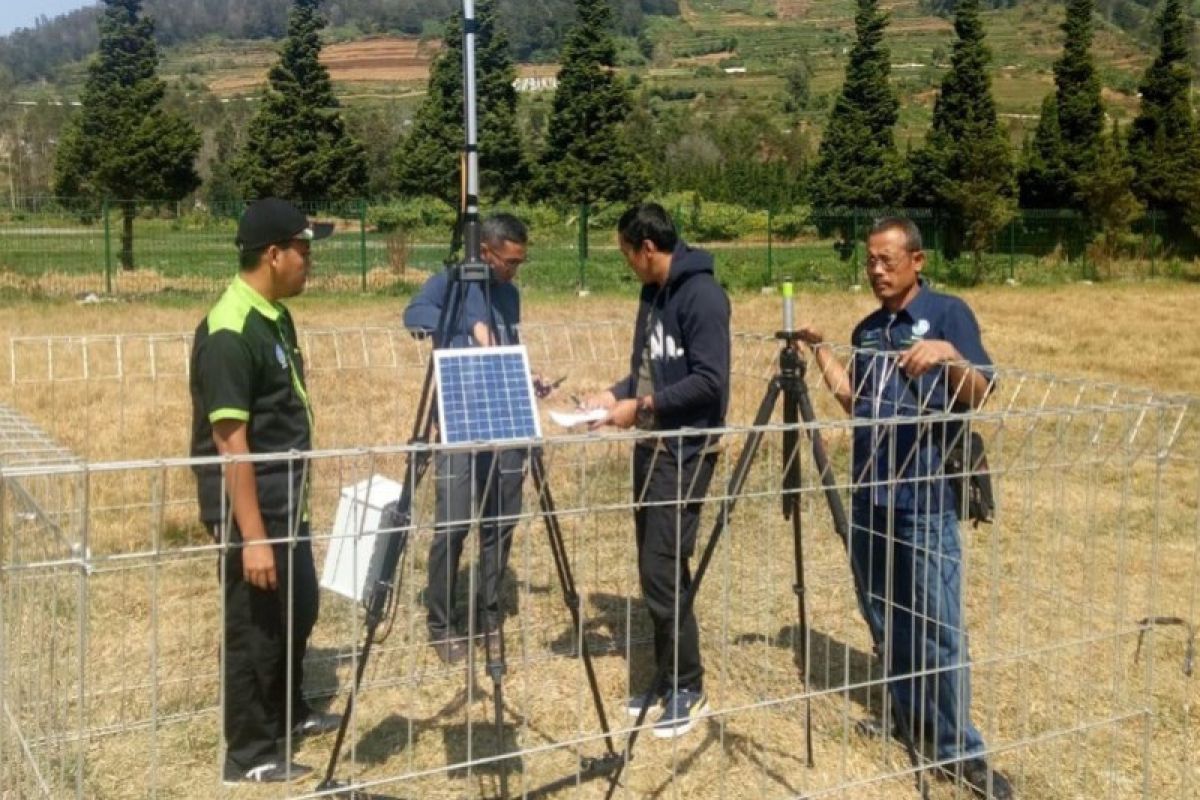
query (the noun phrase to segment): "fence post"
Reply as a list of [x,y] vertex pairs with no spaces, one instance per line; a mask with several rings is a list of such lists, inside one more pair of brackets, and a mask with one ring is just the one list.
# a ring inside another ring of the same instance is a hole
[[367,205],[365,199],[359,199],[359,212],[360,234],[359,240],[360,246],[360,259],[361,289],[364,294],[368,290],[367,267],[367,246],[366,229]]
[[771,286],[774,282],[773,235],[774,210],[773,206],[768,208],[767,231],[767,273],[766,286]]
[[1015,215],[1009,223],[1009,281],[1015,281],[1015,255],[1016,239],[1015,234],[1017,217]]
[[852,248],[849,261],[850,263],[850,273],[848,277],[848,286],[854,286],[857,273],[859,272],[857,263],[859,234],[858,221],[858,209],[856,208],[851,211],[851,238],[850,243]]
[[111,238],[109,206],[109,202],[106,196],[102,201],[102,210],[104,233],[105,269],[105,290],[106,294],[112,294],[112,261]]
[[577,291],[581,293],[586,292],[586,264],[588,257],[588,222],[590,210],[589,204],[585,202],[580,204],[579,209],[578,254],[578,268]]
[[1157,218],[1157,214],[1156,210],[1151,209],[1149,213],[1151,225],[1150,250],[1150,257],[1151,267],[1150,271],[1151,277],[1156,277],[1156,253],[1157,231],[1156,226]]

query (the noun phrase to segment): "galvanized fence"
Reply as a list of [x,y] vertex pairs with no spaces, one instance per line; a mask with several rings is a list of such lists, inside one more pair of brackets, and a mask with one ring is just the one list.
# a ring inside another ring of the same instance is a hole
[[[219,797],[233,794],[221,785],[221,590],[216,558],[228,545],[212,541],[196,521],[193,462],[182,457],[188,423],[186,335],[162,334],[113,339],[66,336],[15,340],[10,349],[0,482],[0,786],[20,797]],[[987,443],[998,503],[994,523],[964,530],[961,561],[976,723],[984,735],[988,760],[1013,778],[1019,797],[1190,798],[1200,786],[1193,630],[1200,608],[1200,427],[1193,398],[1001,368],[996,393],[971,422]],[[429,479],[418,494],[388,638],[370,660],[337,777],[385,796],[495,797],[506,770],[511,796],[600,797],[608,781],[589,767],[609,749],[578,657],[585,642],[593,656],[614,750],[623,754],[632,728],[623,701],[648,681],[649,636],[634,557],[629,459],[633,435],[552,435],[540,444],[579,595],[582,622],[573,625],[546,535],[545,506],[530,479],[505,580],[507,660],[500,731],[494,722],[494,686],[477,650],[460,665],[442,665],[427,643],[424,628],[425,555],[436,530]],[[645,729],[615,796],[917,798],[916,776],[927,775],[933,800],[969,796],[963,786],[931,779],[939,760],[923,751],[915,762],[892,734],[871,735],[865,723],[882,714],[889,677],[877,662],[855,599],[846,557],[806,444],[799,491],[806,561],[807,637],[798,625],[793,530],[781,515],[784,425],[746,426],[777,369],[778,345],[770,337],[746,332],[735,337],[735,396],[716,477],[705,503],[700,548],[716,523],[727,522],[697,603],[710,709],[687,738],[658,740]],[[326,449],[302,456],[313,479],[313,531],[318,560],[359,532],[338,529],[338,508],[372,475],[402,480],[409,457],[425,446],[403,445],[429,351],[384,329],[314,331],[306,342]],[[307,663],[305,689],[310,701],[340,711],[361,653],[362,607],[326,592]],[[585,362],[597,375],[621,372],[628,344],[626,324],[529,327],[533,359],[553,370]],[[817,420],[793,430],[824,437],[842,501],[858,486],[848,461],[855,428],[811,374]],[[760,434],[763,447],[739,492],[730,494],[735,458]],[[300,762],[323,768],[331,741],[293,742]],[[254,791],[254,796],[318,797],[314,780]],[[460,584],[477,582],[471,537]]]
[[[233,239],[242,204],[206,207],[141,202],[131,207],[127,228],[125,203],[25,197],[0,210],[0,289],[11,295],[145,295],[168,291],[215,294],[237,267]],[[1199,274],[1185,232],[1170,231],[1161,215],[1151,214],[1102,247],[1097,241],[1099,232],[1088,219],[1068,211],[1025,211],[994,236],[991,246],[978,255],[959,252],[956,220],[926,209],[905,210],[922,227],[930,256],[928,274],[940,283],[1004,282],[1049,283],[1116,278],[1192,277]],[[856,209],[757,209],[699,201],[669,205],[686,239],[716,252],[720,279],[733,290],[772,286],[784,277],[813,285],[844,287],[862,282],[864,232],[883,211]],[[335,222],[337,234],[318,246],[311,290],[340,292],[407,292],[449,258],[454,212],[430,200],[405,203],[354,201],[307,204],[308,213]],[[526,287],[551,291],[631,291],[635,283],[616,249],[613,230],[623,207],[611,205],[560,210],[538,205],[513,209],[532,224],[531,258],[519,278]]]

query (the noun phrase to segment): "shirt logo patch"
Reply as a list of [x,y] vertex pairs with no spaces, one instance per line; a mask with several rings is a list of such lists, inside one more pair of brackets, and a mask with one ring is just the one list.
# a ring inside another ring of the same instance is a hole
[[912,334],[919,337],[923,336],[929,332],[931,326],[928,320],[920,318],[912,328]]
[[277,343],[275,349],[275,356],[281,368],[287,369],[288,365],[286,354],[282,346]]

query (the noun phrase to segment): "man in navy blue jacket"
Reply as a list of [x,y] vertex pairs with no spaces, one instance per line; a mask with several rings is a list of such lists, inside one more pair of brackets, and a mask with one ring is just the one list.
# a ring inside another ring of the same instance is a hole
[[[435,464],[437,525],[429,555],[429,583],[426,591],[427,623],[431,643],[444,663],[456,663],[466,658],[467,646],[455,633],[458,621],[452,609],[459,563],[476,502],[482,504],[481,542],[484,554],[476,600],[477,628],[473,635],[498,628],[502,617],[498,586],[507,561],[515,520],[521,510],[525,450],[515,449],[496,452],[438,454]],[[519,344],[520,295],[512,281],[527,255],[527,226],[510,214],[494,214],[483,221],[481,233],[481,257],[491,268],[492,277],[486,288],[480,284],[465,284],[460,324],[435,341],[435,346],[455,348]],[[437,328],[449,281],[446,271],[432,275],[404,311],[404,326],[411,331],[438,334]]]
[[718,452],[716,437],[697,431],[723,427],[729,399],[730,365],[730,301],[715,277],[712,254],[687,247],[679,238],[669,214],[658,204],[644,204],[626,211],[618,224],[618,244],[627,263],[643,284],[628,375],[601,394],[588,399],[587,406],[608,408],[608,416],[602,423],[624,428],[635,426],[652,433],[635,446],[632,472],[640,583],[653,624],[656,666],[665,667],[666,680],[649,693],[633,697],[627,710],[637,717],[644,697],[664,708],[652,732],[665,739],[689,732],[706,709],[698,628],[693,611],[678,617],[677,606],[692,585],[689,561],[694,551],[702,504],[712,477]]
[[961,421],[922,422],[918,418],[979,409],[991,391],[993,372],[974,314],[961,299],[932,291],[919,277],[925,261],[920,232],[909,219],[883,218],[874,225],[867,238],[867,275],[881,307],[861,321],[852,334],[855,355],[848,371],[812,326],[799,331],[813,352],[824,379],[848,414],[874,423],[853,429],[853,512],[849,548],[858,599],[885,666],[897,724],[908,726],[912,739],[925,738],[933,748],[945,776],[992,800],[1009,800],[1014,794],[1007,778],[987,763],[984,739],[971,720],[969,659],[961,593],[963,562],[957,515],[962,500],[945,477],[942,463],[949,446],[964,434]]

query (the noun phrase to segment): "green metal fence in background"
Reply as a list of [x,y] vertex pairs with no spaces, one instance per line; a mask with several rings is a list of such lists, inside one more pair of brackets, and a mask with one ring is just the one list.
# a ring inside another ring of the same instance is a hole
[[[215,293],[225,286],[236,269],[235,230],[243,206],[205,207],[139,202],[133,222],[133,270],[121,267],[123,210],[119,203],[25,197],[0,210],[0,290],[9,295],[144,295],[167,291]],[[1047,283],[1092,280],[1199,276],[1200,266],[1186,252],[1195,252],[1194,242],[1173,241],[1158,216],[1147,216],[1123,235],[1100,244],[1095,227],[1074,211],[1025,211],[999,232],[978,259],[958,247],[955,220],[921,209],[905,211],[923,229],[931,278],[942,283],[1002,282]],[[696,201],[670,206],[686,239],[715,251],[720,279],[733,291],[771,286],[785,276],[810,285],[844,286],[861,282],[864,234],[881,212],[866,210],[759,210]],[[405,292],[420,284],[431,270],[440,269],[448,255],[453,212],[444,208],[418,210],[359,200],[308,205],[308,214],[336,223],[336,235],[316,247],[316,269],[309,286],[316,291],[357,292]],[[610,205],[561,210],[535,206],[514,209],[531,223],[531,258],[519,278],[525,287],[554,292],[632,290],[637,283],[616,249],[614,231],[622,207]]]

